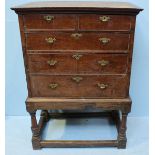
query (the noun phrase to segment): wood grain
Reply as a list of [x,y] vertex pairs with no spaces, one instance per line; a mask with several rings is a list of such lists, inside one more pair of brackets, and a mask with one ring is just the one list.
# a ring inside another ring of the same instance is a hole
[[131,30],[131,18],[133,17],[129,16],[119,15],[120,16],[116,15],[106,15],[106,17],[111,18],[107,21],[103,22],[100,20],[100,17],[105,16],[104,14],[97,15],[91,14],[89,15],[80,15],[79,18],[79,30],[100,30],[109,31],[107,30],[115,31],[119,31],[117,30],[123,31],[127,31]]
[[77,25],[76,17],[75,15],[71,15],[59,14],[61,15],[55,14],[48,14],[48,16],[53,16],[54,18],[54,19],[50,21],[46,21],[45,18],[46,15],[47,17],[47,14],[26,14],[28,15],[24,15],[24,21],[26,29],[52,29],[50,30],[57,29],[59,30],[64,29],[71,30],[75,30]]
[[[92,75],[86,76],[88,75],[64,75],[60,76],[55,75],[49,76],[51,75],[31,75],[31,81],[32,85],[31,86],[32,92],[32,96],[35,97],[85,97],[90,97],[115,98],[119,98],[128,97],[128,93],[127,76],[107,75],[102,76]],[[49,88],[50,83],[54,83],[58,84],[57,88],[53,89]],[[72,79],[74,77],[80,77],[83,79],[79,82],[77,82]],[[105,89],[101,89],[98,85],[99,84],[105,84],[106,88]]]
[[[131,35],[122,33],[117,34],[113,33],[90,32],[87,32],[77,33],[82,35],[78,40],[70,35],[74,34],[78,32],[73,33],[67,32],[54,32],[46,33],[48,32],[44,32],[42,33],[28,33],[26,38],[27,42],[26,41],[27,49],[30,50],[113,50],[115,53],[115,50],[128,50],[129,45],[128,45],[130,37],[130,36]],[[57,40],[52,44],[50,44],[46,42],[45,38],[54,38]],[[104,44],[99,40],[101,38],[106,38],[111,40],[108,43]]]
[[[125,74],[127,71],[127,61],[128,57],[127,54],[101,54],[80,53],[79,53],[75,53],[67,53],[39,54],[29,54],[29,72],[31,73],[58,74],[58,75],[63,74]],[[53,66],[48,64],[48,61],[52,61],[50,60],[57,61],[57,63]],[[76,54],[80,54],[82,56],[77,61],[73,56]],[[105,65],[106,66],[102,66],[99,62],[102,62],[100,61],[105,61],[109,63]]]

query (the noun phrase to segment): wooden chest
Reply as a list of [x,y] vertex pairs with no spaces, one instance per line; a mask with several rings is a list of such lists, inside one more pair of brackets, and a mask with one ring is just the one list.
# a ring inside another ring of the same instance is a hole
[[[32,136],[33,149],[38,149],[42,147],[62,147],[107,146],[116,146],[119,148],[125,148],[126,144],[126,136],[125,132],[126,128],[126,121],[127,115],[130,111],[131,107],[131,100],[129,96],[129,91],[131,67],[133,47],[136,16],[142,9],[128,3],[90,2],[36,2],[12,8],[18,14],[24,59],[27,84],[28,96],[26,103],[27,111],[31,114],[33,138]],[[110,111],[118,127],[118,136],[117,140],[89,141],[49,141],[41,140],[40,136],[43,123],[48,120],[49,116],[51,115],[48,110],[61,110],[74,110],[101,109]],[[42,110],[41,117],[39,122],[37,125],[35,114],[37,110]],[[121,113],[121,117],[119,117],[119,110]]]

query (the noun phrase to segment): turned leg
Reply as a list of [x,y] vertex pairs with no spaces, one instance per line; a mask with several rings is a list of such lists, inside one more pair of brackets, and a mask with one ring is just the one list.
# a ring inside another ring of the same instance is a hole
[[126,129],[127,117],[128,113],[122,112],[122,119],[120,123],[119,131],[118,136],[118,148],[126,148],[126,144],[127,140],[126,135]]
[[32,143],[33,149],[37,150],[35,149],[41,149],[40,140],[40,136],[39,129],[36,118],[36,111],[32,111],[34,112],[29,112],[31,117],[31,128],[33,136],[32,137]]
[[113,110],[111,114],[112,114],[112,118],[116,126],[117,130],[118,134],[119,133],[120,123],[120,115],[118,110]]
[[42,110],[41,115],[45,117],[45,120],[47,123],[50,117],[48,110]]

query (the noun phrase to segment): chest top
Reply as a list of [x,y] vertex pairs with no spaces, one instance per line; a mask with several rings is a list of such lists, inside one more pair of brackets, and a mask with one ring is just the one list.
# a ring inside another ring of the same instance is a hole
[[20,12],[35,11],[71,11],[75,12],[79,11],[83,11],[87,12],[92,11],[99,11],[110,12],[108,11],[116,12],[116,11],[120,13],[134,14],[138,14],[140,10],[141,11],[144,10],[130,3],[124,2],[77,2],[79,1],[73,2],[69,1],[63,2],[59,1],[59,2],[54,1],[52,2],[34,2],[23,5],[22,5],[15,7],[11,8],[14,10],[18,13]]

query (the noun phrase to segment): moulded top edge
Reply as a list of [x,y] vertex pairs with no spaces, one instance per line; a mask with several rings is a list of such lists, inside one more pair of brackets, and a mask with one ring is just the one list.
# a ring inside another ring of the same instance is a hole
[[16,11],[17,12],[34,11],[60,11],[58,10],[65,11],[92,11],[120,11],[129,12],[133,12],[137,13],[143,10],[142,8],[137,7],[137,6],[130,3],[124,2],[86,2],[82,1],[84,2],[73,1],[75,2],[67,1],[50,1],[52,2],[46,1],[47,2],[43,1],[45,2],[34,2],[21,5],[13,7],[11,9]]

